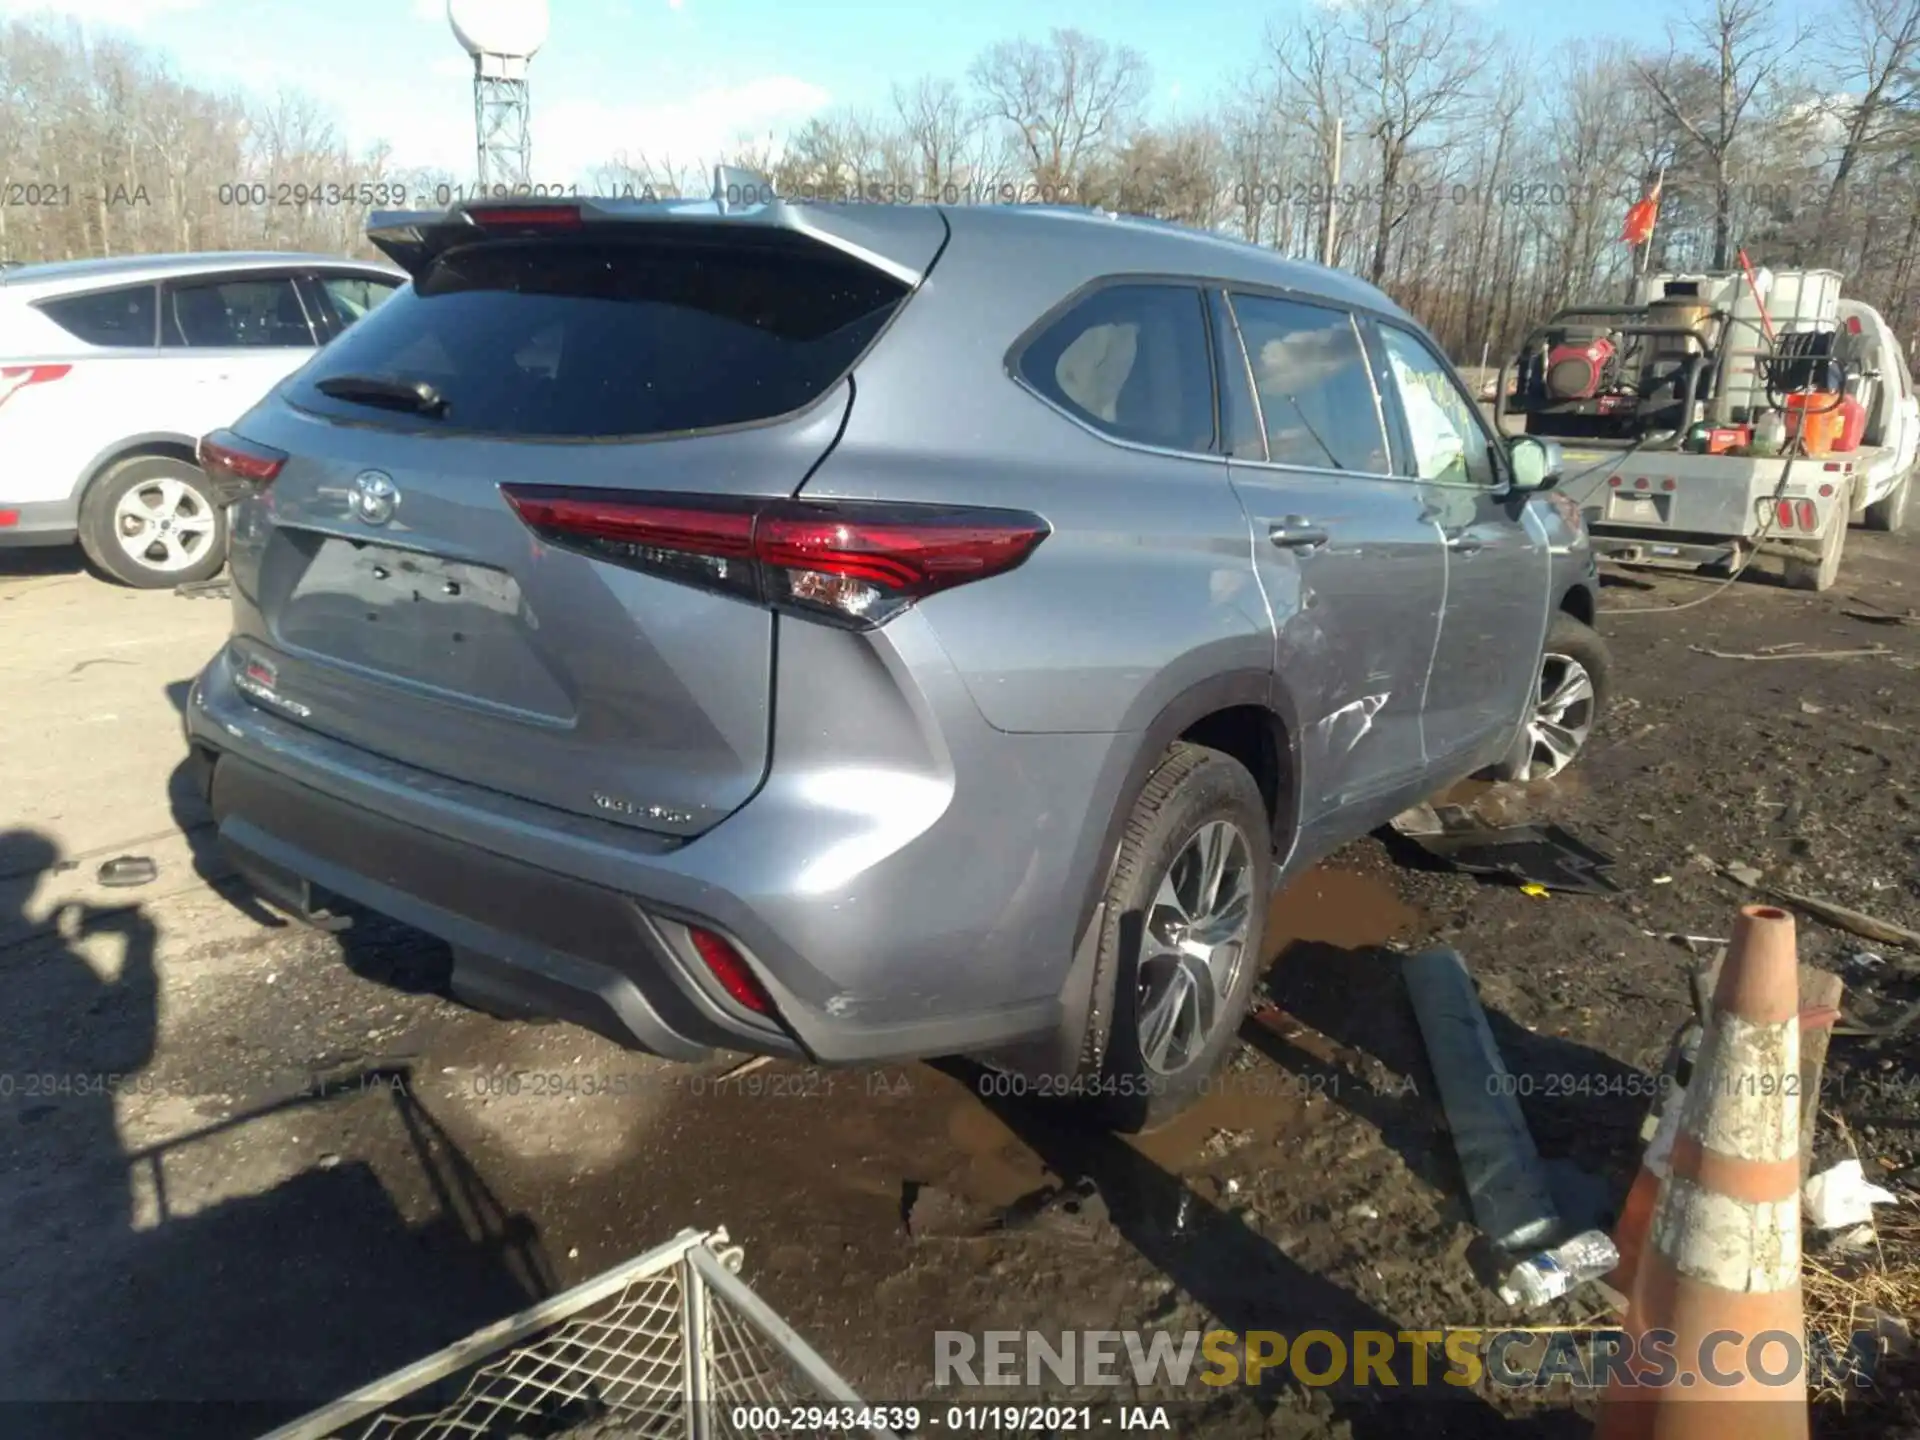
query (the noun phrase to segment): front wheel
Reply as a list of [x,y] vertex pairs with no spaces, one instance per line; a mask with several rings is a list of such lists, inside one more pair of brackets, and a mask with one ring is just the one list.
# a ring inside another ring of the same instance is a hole
[[1109,886],[1095,984],[1113,986],[1112,1022],[1096,1085],[1100,1122],[1124,1133],[1152,1128],[1171,1120],[1204,1094],[1235,1041],[1258,976],[1272,864],[1269,819],[1261,791],[1244,765],[1220,751],[1183,743],[1173,746],[1134,804]]
[[1586,749],[1610,697],[1611,654],[1600,634],[1573,616],[1562,612],[1556,614],[1547,636],[1529,715],[1513,758],[1502,767],[1501,778],[1523,782],[1554,777],[1572,765]]
[[226,564],[227,518],[203,472],[193,465],[167,456],[137,456],[118,463],[95,480],[83,496],[78,526],[81,545],[97,567],[122,583],[136,588],[155,589],[211,579]]

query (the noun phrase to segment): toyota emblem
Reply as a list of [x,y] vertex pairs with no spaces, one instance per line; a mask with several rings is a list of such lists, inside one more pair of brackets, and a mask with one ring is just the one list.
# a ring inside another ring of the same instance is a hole
[[368,525],[384,525],[391,519],[401,500],[400,493],[389,475],[376,470],[368,470],[358,475],[352,483],[348,506],[355,517]]

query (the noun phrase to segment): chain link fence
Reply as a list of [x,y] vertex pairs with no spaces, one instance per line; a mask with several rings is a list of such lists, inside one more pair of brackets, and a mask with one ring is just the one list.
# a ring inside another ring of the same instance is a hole
[[893,1438],[887,1430],[832,1428],[834,1419],[856,1418],[864,1406],[842,1379],[737,1276],[743,1253],[720,1232],[686,1231],[656,1249],[454,1344],[274,1432],[264,1440],[661,1440],[731,1440],[792,1435],[796,1412],[823,1418],[805,1434]]

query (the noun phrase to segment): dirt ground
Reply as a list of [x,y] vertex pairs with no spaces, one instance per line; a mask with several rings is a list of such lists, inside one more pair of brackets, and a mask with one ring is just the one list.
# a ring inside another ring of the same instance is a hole
[[[0,1135],[0,1407],[43,1437],[252,1435],[689,1227],[724,1225],[747,1252],[744,1276],[870,1402],[928,1402],[937,1329],[1429,1329],[1503,1322],[1399,975],[1399,950],[1444,942],[1468,960],[1568,1214],[1606,1220],[1634,1172],[1644,1100],[1632,1093],[1687,1014],[1689,949],[1668,934],[1722,937],[1749,892],[1720,872],[1737,861],[1776,883],[1920,930],[1919,629],[1846,615],[1920,606],[1920,541],[1853,533],[1841,587],[1820,597],[1744,581],[1685,613],[1646,612],[1707,593],[1692,577],[1612,576],[1601,624],[1615,653],[1617,704],[1574,777],[1498,803],[1552,819],[1615,858],[1619,895],[1545,897],[1427,867],[1401,842],[1371,838],[1345,850],[1274,901],[1265,1000],[1218,1092],[1169,1129],[1131,1143],[1089,1134],[954,1067],[831,1072],[774,1064],[722,1085],[735,1056],[696,1071],[632,1055],[568,1027],[502,1024],[440,998],[448,957],[433,941],[371,916],[339,936],[288,926],[234,889],[176,767],[183,684],[224,635],[225,604],[104,586],[59,554],[0,560]],[[1179,1432],[1226,1436],[1585,1435],[1592,1406],[1562,1389],[1525,1396],[1275,1386],[1180,1395]],[[1823,1094],[1822,1151],[1846,1141],[1909,1208],[1920,1180],[1920,1024],[1894,1037],[1836,1037]],[[1849,1029],[1887,1024],[1920,998],[1920,958],[1801,918],[1802,958],[1843,975]],[[1878,1390],[1819,1412],[1822,1433],[1884,1433],[1917,1417],[1899,1365],[1882,1366]],[[101,888],[94,868],[122,852],[153,856],[160,876],[137,890]],[[1589,1290],[1549,1312],[1566,1324],[1605,1314]],[[1884,655],[1822,660],[1790,652],[1875,647]]]

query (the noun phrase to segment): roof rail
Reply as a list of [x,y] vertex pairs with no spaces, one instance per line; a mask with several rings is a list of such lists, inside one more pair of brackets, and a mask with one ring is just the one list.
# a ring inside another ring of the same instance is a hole
[[735,166],[715,165],[712,198],[723,214],[733,209],[743,209],[773,203],[778,197],[771,179],[758,172]]

